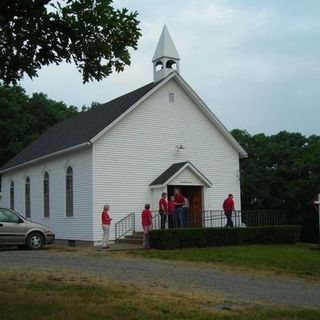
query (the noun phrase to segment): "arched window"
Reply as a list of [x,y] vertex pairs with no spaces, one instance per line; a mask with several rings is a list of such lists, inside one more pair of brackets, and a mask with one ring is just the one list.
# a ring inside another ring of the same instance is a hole
[[73,216],[73,171],[72,167],[69,166],[67,169],[66,176],[66,216],[69,217]]
[[30,179],[31,178],[27,177],[25,183],[25,216],[26,218],[30,218],[31,214],[31,207],[30,190]]
[[155,66],[155,71],[159,71],[159,70],[163,69],[163,63],[160,61],[158,61]]
[[49,198],[49,176],[48,172],[45,172],[44,175],[43,184],[43,188],[44,206],[44,217],[50,217]]
[[168,60],[166,63],[166,68],[168,69],[172,69],[177,70],[177,65],[175,61],[173,60]]
[[14,210],[14,183],[15,182],[11,181],[10,188],[10,209]]

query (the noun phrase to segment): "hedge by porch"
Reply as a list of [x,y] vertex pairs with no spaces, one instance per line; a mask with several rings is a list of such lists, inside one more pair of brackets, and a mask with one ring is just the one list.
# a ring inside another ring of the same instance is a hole
[[298,225],[282,225],[280,226],[266,226],[258,227],[236,228],[226,229],[228,228],[203,228],[181,229],[157,230],[150,231],[149,236],[149,240],[150,248],[157,249],[171,249],[197,247],[224,246],[230,245],[253,244],[273,244],[294,243],[299,240],[301,233],[302,227]]

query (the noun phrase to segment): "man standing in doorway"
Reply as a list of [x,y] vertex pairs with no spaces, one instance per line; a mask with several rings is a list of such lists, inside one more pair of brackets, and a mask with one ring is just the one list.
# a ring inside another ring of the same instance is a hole
[[234,210],[235,205],[234,204],[233,195],[231,194],[229,194],[227,198],[224,200],[223,205],[223,209],[227,219],[227,224],[225,225],[226,229],[228,227],[233,228],[232,213],[235,209]]
[[180,228],[184,226],[183,216],[184,212],[183,207],[185,202],[184,197],[181,193],[179,188],[175,188],[174,191],[174,201],[175,209],[173,218],[174,222],[174,227],[176,228]]
[[112,220],[109,215],[109,211],[110,207],[109,205],[104,205],[104,209],[101,215],[102,225],[103,232],[102,243],[102,249],[108,249],[109,247],[108,243],[110,231],[110,227],[111,221]]
[[165,229],[166,220],[168,212],[168,208],[167,197],[167,193],[163,191],[162,196],[159,201],[159,212],[161,219],[161,229]]

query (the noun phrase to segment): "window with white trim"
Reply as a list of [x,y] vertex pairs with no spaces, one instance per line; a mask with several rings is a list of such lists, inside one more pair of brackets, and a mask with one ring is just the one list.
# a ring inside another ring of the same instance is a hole
[[50,208],[49,204],[50,200],[49,180],[49,176],[48,172],[46,172],[44,173],[43,186],[43,193],[44,209],[43,207],[44,213],[44,217],[50,217]]
[[73,215],[73,170],[71,166],[70,165],[67,169],[66,176],[66,216],[68,217],[72,217]]
[[14,206],[15,202],[14,197],[14,183],[15,182],[11,181],[10,186],[10,209],[13,210],[14,210]]
[[26,218],[30,218],[31,216],[31,206],[30,189],[30,179],[31,178],[27,177],[25,183],[25,216]]

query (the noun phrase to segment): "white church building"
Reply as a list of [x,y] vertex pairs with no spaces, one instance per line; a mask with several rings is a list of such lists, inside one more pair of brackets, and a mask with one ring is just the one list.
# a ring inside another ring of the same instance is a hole
[[[140,215],[145,203],[150,203],[153,210],[158,210],[158,200],[164,190],[172,194],[174,186],[180,186],[183,194],[189,198],[190,209],[200,215],[203,210],[221,210],[222,203],[228,193],[233,193],[237,209],[241,209],[239,171],[239,158],[246,157],[246,153],[211,110],[181,76],[179,71],[180,57],[166,27],[164,27],[153,58],[153,81],[146,85],[95,108],[58,123],[29,145],[0,169],[1,179],[0,206],[11,208],[31,219],[49,226],[55,230],[56,239],[71,241],[85,241],[97,244],[101,239],[101,212],[104,204],[110,204],[110,214],[113,219],[112,226],[119,220],[131,212],[136,212],[136,226],[140,227]],[[111,240],[114,236],[114,229],[111,229]]]

